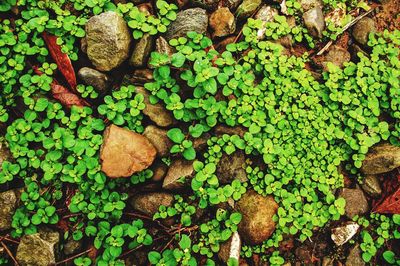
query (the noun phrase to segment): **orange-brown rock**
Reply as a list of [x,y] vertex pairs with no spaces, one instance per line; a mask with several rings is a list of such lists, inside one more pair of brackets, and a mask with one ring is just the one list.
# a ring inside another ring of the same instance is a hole
[[238,231],[240,235],[247,244],[255,245],[260,244],[269,238],[275,230],[275,223],[273,220],[273,216],[277,211],[278,205],[272,196],[263,196],[252,190],[246,192],[236,204],[236,208],[242,215],[242,219],[238,227]]
[[156,149],[146,137],[126,129],[113,125],[111,125],[105,130],[103,143],[100,154],[101,165],[101,169],[107,176],[112,178],[123,177],[128,177],[135,173],[143,170],[149,167],[154,161],[156,154]]

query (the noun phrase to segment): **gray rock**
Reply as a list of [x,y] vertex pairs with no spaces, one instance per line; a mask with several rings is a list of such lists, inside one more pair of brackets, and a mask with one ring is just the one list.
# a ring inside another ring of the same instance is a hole
[[254,18],[257,19],[259,19],[265,22],[270,22],[274,21],[275,14],[276,15],[278,15],[278,11],[277,9],[267,5],[263,5],[256,14]]
[[340,197],[342,197],[346,200],[345,213],[351,220],[355,215],[360,215],[366,213],[369,209],[367,200],[362,190],[357,188],[358,189],[353,189],[345,188],[340,191],[339,196]]
[[193,165],[193,161],[189,161],[182,159],[178,159],[171,164],[165,177],[163,183],[163,188],[169,190],[178,190],[184,188],[185,186],[186,181],[187,181],[193,177],[194,173]]
[[365,263],[361,256],[361,250],[358,244],[357,245],[353,247],[350,251],[348,256],[346,259],[345,266],[364,266],[365,264]]
[[166,127],[170,126],[174,123],[174,119],[172,113],[165,108],[163,104],[159,103],[155,104],[151,104],[149,100],[150,94],[145,88],[136,86],[136,92],[142,94],[144,97],[145,109],[144,107],[143,113],[147,116],[158,126],[162,127]]
[[89,86],[93,86],[96,89],[101,92],[103,92],[107,90],[111,84],[111,80],[108,75],[107,75],[96,70],[88,67],[82,67],[78,72],[78,76],[84,83],[85,84]]
[[394,146],[387,143],[383,143],[376,146],[370,149],[365,158],[362,164],[361,170],[364,174],[368,175],[379,174],[389,172],[400,166],[400,147]]
[[221,244],[220,247],[218,254],[219,259],[226,264],[229,259],[230,258],[234,258],[239,261],[240,256],[241,244],[241,239],[239,234],[236,230],[229,239]]
[[225,7],[217,9],[214,13],[212,13],[209,20],[209,24],[211,28],[213,31],[213,36],[216,37],[223,37],[231,34],[235,32],[236,26],[235,18],[228,8]]
[[303,15],[303,19],[306,27],[309,31],[312,36],[320,38],[322,37],[322,33],[325,27],[325,25],[324,16],[321,8],[319,7],[315,7],[302,14]]
[[361,186],[364,191],[365,192],[370,196],[375,198],[379,197],[382,193],[382,191],[380,183],[378,177],[375,175],[367,175],[366,177],[365,175],[364,181]]
[[347,223],[341,226],[332,229],[331,239],[332,239],[334,243],[338,246],[340,246],[348,242],[357,232],[360,226],[355,222],[347,222]]
[[162,36],[161,36],[157,38],[155,46],[155,51],[161,54],[166,54],[170,57],[174,54],[174,50]]
[[167,135],[167,130],[158,128],[158,127],[151,125],[150,125],[145,128],[143,135],[147,137],[156,149],[159,156],[164,157],[168,155],[170,150],[173,145],[172,141],[171,141]]
[[374,20],[368,17],[364,17],[355,24],[353,28],[352,34],[355,40],[359,43],[363,45],[366,45],[368,41],[369,35],[371,33],[375,32],[376,30],[375,24]]
[[245,183],[248,180],[246,172],[244,168],[245,166],[245,160],[246,160],[244,152],[240,150],[236,150],[233,154],[229,155],[224,153],[221,158],[217,165],[216,174],[220,183],[223,184],[231,183],[235,179]]
[[7,230],[11,228],[12,218],[14,214],[15,210],[17,206],[17,198],[16,194],[14,190],[7,190],[9,191],[1,192],[0,195],[0,207],[1,205],[0,212],[0,231]]
[[242,3],[243,0],[227,0],[225,1],[224,2],[225,6],[229,8],[232,12],[236,10],[238,6]]
[[190,0],[190,3],[194,6],[203,8],[208,10],[212,10],[216,8],[217,8],[219,0]]
[[326,66],[326,62],[330,62],[342,68],[344,63],[349,62],[351,57],[349,52],[345,49],[339,46],[334,45],[333,47],[332,45],[325,57],[324,67],[326,71],[327,70]]
[[182,37],[186,37],[186,34],[191,31],[195,31],[195,32],[203,34],[207,31],[208,23],[208,17],[205,10],[201,8],[190,8],[192,9],[187,9],[179,12],[175,21],[170,24],[166,33],[165,37],[168,41],[174,38]]
[[321,1],[319,0],[301,0],[300,3],[303,10],[303,12],[305,12],[315,7],[320,7],[322,10],[323,6],[323,5]]
[[273,217],[276,213],[279,206],[277,204],[272,196],[265,197],[252,190],[248,190],[236,204],[235,209],[242,214],[242,219],[238,227],[238,231],[244,242],[251,245],[255,245],[260,244],[269,238],[275,230],[275,222],[273,221]]
[[109,71],[120,65],[124,61],[128,58],[130,45],[132,39],[127,24],[123,18],[115,12],[110,11],[91,17],[88,21],[86,25],[87,55],[97,69],[101,71]]
[[130,65],[134,67],[142,67],[146,65],[148,59],[153,46],[154,40],[153,36],[149,34],[144,34],[142,38],[136,43],[134,47],[133,52],[129,61]]
[[18,263],[22,266],[46,266],[55,264],[56,260],[56,251],[58,250],[59,236],[58,232],[47,230],[49,231],[41,231],[38,233],[30,235],[26,235],[22,237],[18,246],[16,257]]
[[71,237],[69,237],[63,247],[63,253],[68,256],[68,255],[72,255],[77,253],[81,250],[82,246],[82,240],[78,241],[75,240]]
[[236,16],[242,19],[244,19],[250,17],[257,9],[261,4],[262,2],[262,0],[244,0],[239,6],[236,11]]
[[262,6],[255,16],[255,19],[259,19],[259,20],[263,21],[263,23],[262,28],[257,31],[257,38],[261,40],[262,39],[266,36],[264,36],[266,30],[266,26],[268,22],[273,22],[276,15],[278,15],[278,11],[277,9],[270,6],[265,5],[263,6]]
[[174,198],[173,194],[168,193],[164,192],[150,192],[152,193],[141,194],[137,195],[129,200],[130,205],[136,210],[142,212],[150,217],[154,217],[153,216],[157,211],[158,213],[159,208],[161,205],[168,206],[172,206],[174,199]]

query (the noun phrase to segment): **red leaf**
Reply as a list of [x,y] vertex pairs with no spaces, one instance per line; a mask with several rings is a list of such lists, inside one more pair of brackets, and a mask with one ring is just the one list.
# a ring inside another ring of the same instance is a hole
[[[74,105],[79,107],[88,106],[90,105],[83,99],[74,93],[69,91],[68,89],[61,85],[53,78],[53,80],[51,84],[51,91],[53,98],[59,101],[60,103],[68,108],[71,108],[73,104]],[[37,66],[33,66],[33,68],[34,72],[38,75],[42,75],[44,73],[39,70]]]
[[374,208],[373,212],[379,213],[394,214],[400,214],[400,187],[390,195],[385,198],[379,205]]
[[75,91],[75,90],[77,83],[75,73],[70,59],[67,54],[65,54],[61,51],[61,47],[57,44],[57,37],[53,35],[51,35],[43,31],[42,35],[45,42],[49,49],[49,51],[52,57],[56,63],[60,71],[65,78],[72,90]]
[[88,106],[87,102],[82,99],[78,96],[64,87],[60,85],[56,84],[51,84],[51,90],[53,97],[54,98],[60,102],[60,103],[68,108],[70,108],[74,105],[79,107]]

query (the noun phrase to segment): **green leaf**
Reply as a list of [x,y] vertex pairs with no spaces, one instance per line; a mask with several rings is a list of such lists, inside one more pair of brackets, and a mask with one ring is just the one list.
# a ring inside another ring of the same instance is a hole
[[161,259],[162,258],[161,254],[155,251],[151,251],[148,253],[148,257],[149,261],[152,265],[156,265]]
[[181,239],[179,243],[179,247],[180,246],[182,250],[189,249],[191,245],[191,241],[189,237],[190,236],[188,236],[184,234],[182,234]]
[[185,135],[183,133],[181,129],[177,128],[172,128],[174,129],[170,129],[167,133],[167,136],[175,143],[179,144],[185,139]]
[[182,154],[183,154],[184,158],[188,160],[194,160],[196,157],[196,152],[194,148],[192,147],[188,147],[190,148],[185,149]]
[[178,53],[173,54],[171,60],[171,64],[174,66],[179,68],[182,67],[185,62],[186,58],[182,53],[178,52]]
[[395,253],[393,251],[387,250],[383,253],[383,257],[388,263],[393,264],[396,262],[395,255]]

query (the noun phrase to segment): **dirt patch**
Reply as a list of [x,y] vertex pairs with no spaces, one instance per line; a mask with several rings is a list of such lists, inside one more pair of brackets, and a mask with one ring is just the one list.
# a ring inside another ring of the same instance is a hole
[[400,0],[385,0],[375,17],[374,17],[378,31],[383,31],[387,28],[390,32],[396,29],[400,30]]

